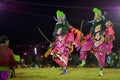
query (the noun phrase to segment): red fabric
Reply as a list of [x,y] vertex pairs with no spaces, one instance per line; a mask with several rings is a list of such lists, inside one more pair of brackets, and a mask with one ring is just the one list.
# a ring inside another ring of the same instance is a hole
[[2,47],[0,45],[0,66],[9,67],[12,65],[14,66],[16,63],[14,59],[14,54],[12,50],[8,47],[4,47],[6,46]]

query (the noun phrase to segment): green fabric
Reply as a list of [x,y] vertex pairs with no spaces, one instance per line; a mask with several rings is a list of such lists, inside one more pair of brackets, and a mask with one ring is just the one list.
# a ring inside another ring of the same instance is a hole
[[8,77],[8,78],[12,78],[16,75],[15,74],[14,70],[13,70],[8,67],[6,67],[0,66],[0,71],[10,71],[10,73]]
[[59,16],[64,17],[65,16],[64,12],[59,10],[58,9],[56,13],[57,17],[61,17]]
[[14,55],[14,57],[15,61],[20,62],[20,56],[18,55]]
[[9,78],[13,78],[15,75],[15,74],[14,70],[10,69],[10,73]]
[[0,66],[0,71],[9,71],[10,70],[9,67],[6,67]]
[[96,14],[102,14],[101,10],[100,10],[97,8],[93,8],[93,12]]

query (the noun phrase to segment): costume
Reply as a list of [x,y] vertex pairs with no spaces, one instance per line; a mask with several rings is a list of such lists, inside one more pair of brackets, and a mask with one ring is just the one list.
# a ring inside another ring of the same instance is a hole
[[115,41],[115,33],[113,29],[113,25],[111,21],[107,21],[105,25],[106,27],[105,34],[106,38],[106,42],[107,54],[111,54],[112,53],[113,43],[114,39]]
[[61,11],[58,10],[57,13],[57,19],[58,23],[57,21],[53,34],[53,35],[55,39],[55,46],[53,50],[52,50],[50,54],[53,55],[53,60],[58,64],[64,68],[63,70],[63,74],[67,73],[66,72],[66,68],[68,63],[69,53],[72,53],[73,49],[73,45],[75,45],[76,49],[79,50],[80,48],[80,39],[82,35],[83,37],[83,33],[81,32],[77,29],[71,26],[67,20],[66,21],[66,17],[65,14]]
[[12,50],[9,48],[5,46],[0,46],[0,54],[1,52],[0,57],[0,80],[7,80],[8,77],[11,77],[11,71],[10,67],[14,66],[16,63],[14,59],[14,55]]
[[[70,29],[69,25],[70,26],[68,21],[66,20],[66,16],[65,15],[62,11],[58,10],[56,13],[57,17],[57,22],[55,28],[53,32],[53,34],[55,41],[55,46],[51,52],[50,54],[53,56],[53,60],[62,67],[63,67],[63,74],[66,74],[66,69],[68,61],[68,58],[69,54],[68,56],[69,50],[69,46],[68,48],[69,44],[68,42],[65,41],[67,41],[67,37],[69,34],[69,27]],[[67,43],[68,43],[68,44],[64,44]]]
[[84,35],[83,34],[81,31],[73,27],[69,30],[75,35],[74,41],[73,44],[73,46],[74,44],[77,51],[80,50],[81,45],[81,41]]
[[[85,39],[85,42],[82,47],[80,52],[80,56],[82,60],[82,62],[81,66],[85,65],[85,61],[87,56],[88,51],[92,50],[98,61],[100,69],[99,75],[102,76],[103,76],[102,70],[104,66],[105,61],[105,57],[106,53],[110,53],[112,52],[111,50],[113,46],[112,47],[112,42],[114,39],[114,32],[112,28],[112,25],[111,27],[107,27],[108,25],[108,20],[106,23],[105,18],[106,17],[102,16],[102,14],[101,10],[100,10],[96,8],[94,8],[93,11],[95,13],[94,20],[92,22],[93,25],[91,29],[90,34],[91,36],[90,37]],[[113,37],[110,37],[111,36]],[[108,47],[109,46],[111,47]]]
[[8,77],[11,77],[11,72],[14,71],[10,69],[14,67],[13,66],[17,65],[16,64],[16,62],[14,58],[14,54],[12,50],[8,47],[9,45],[9,38],[8,40],[7,36],[2,35],[0,38],[0,80],[7,80]]
[[[86,35],[83,40],[84,42],[80,50],[80,59],[84,61],[86,60],[88,52],[91,50],[93,44],[92,37],[91,33],[90,32],[88,35],[87,33],[87,37]],[[81,66],[85,65],[85,63],[82,63]]]

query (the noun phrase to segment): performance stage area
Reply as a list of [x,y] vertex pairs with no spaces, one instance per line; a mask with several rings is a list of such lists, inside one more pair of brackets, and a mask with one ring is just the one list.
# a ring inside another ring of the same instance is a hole
[[120,80],[120,69],[106,68],[103,70],[104,75],[101,77],[102,76],[98,76],[99,69],[97,68],[69,68],[67,69],[67,73],[64,75],[59,74],[62,72],[61,68],[37,68],[39,69],[31,68],[18,68],[20,69],[16,69],[16,76],[17,77],[13,78],[7,80]]

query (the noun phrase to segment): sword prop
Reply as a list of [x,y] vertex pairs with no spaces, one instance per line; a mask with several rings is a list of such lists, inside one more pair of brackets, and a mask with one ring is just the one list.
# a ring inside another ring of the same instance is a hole
[[80,31],[82,31],[82,27],[83,27],[84,20],[82,20],[80,28]]
[[38,26],[37,28],[43,37],[50,43],[51,43],[51,42],[43,33]]
[[[50,46],[46,52],[45,51],[44,57],[48,57],[50,54],[53,48],[53,45],[51,48]],[[43,37],[50,43],[52,43],[43,33],[38,26],[37,28]]]

